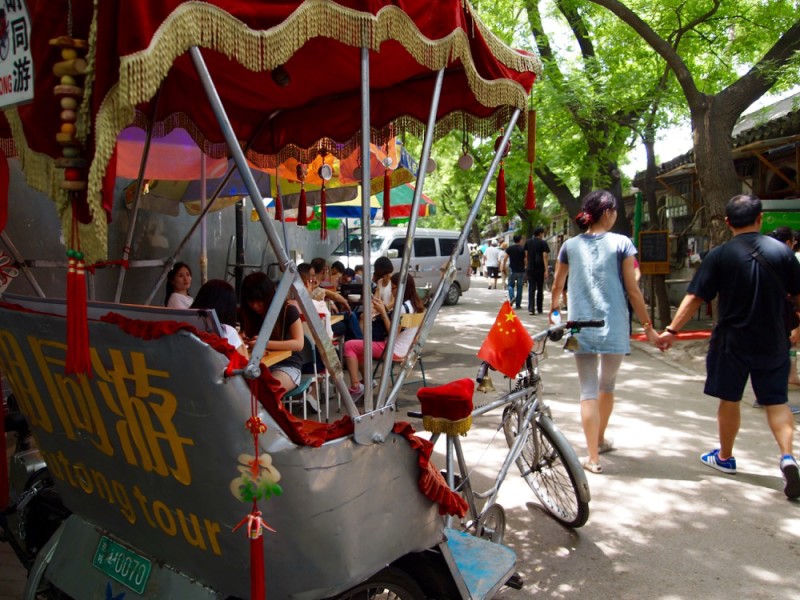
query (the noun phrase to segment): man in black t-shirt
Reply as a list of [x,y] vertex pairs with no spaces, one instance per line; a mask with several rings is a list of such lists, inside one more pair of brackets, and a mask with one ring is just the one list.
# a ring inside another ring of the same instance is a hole
[[740,423],[740,402],[749,375],[758,402],[766,408],[768,424],[781,452],[780,466],[785,482],[784,492],[788,498],[800,498],[800,471],[792,452],[794,420],[787,403],[790,340],[784,318],[787,293],[797,303],[800,292],[800,264],[786,245],[759,233],[762,224],[761,201],[754,196],[740,195],[732,198],[726,206],[726,222],[734,236],[732,240],[713,249],[704,259],[670,325],[661,336],[664,348],[671,346],[676,334],[702,304],[718,296],[718,319],[711,336],[707,361],[707,377],[704,392],[720,399],[717,414],[721,447],[701,456],[701,461],[708,466],[729,474],[736,473],[736,461],[733,455],[733,447]]
[[544,230],[542,227],[535,227],[533,237],[525,244],[526,254],[526,269],[529,283],[528,296],[528,314],[534,314],[534,297],[535,299],[535,309],[541,315],[543,311],[544,282],[549,270],[549,256],[550,250],[549,246],[542,238]]
[[508,287],[509,304],[516,304],[516,309],[520,310],[522,297],[525,274],[525,249],[522,243],[522,236],[516,233],[513,237],[513,244],[508,247],[506,251],[508,268],[509,266]]

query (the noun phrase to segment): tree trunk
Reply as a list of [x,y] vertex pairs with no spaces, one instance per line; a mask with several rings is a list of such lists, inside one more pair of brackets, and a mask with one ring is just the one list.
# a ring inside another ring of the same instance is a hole
[[742,185],[738,179],[731,151],[731,138],[733,126],[738,115],[732,114],[715,96],[705,96],[703,101],[691,106],[694,143],[695,167],[700,189],[701,198],[706,211],[703,224],[709,233],[711,248],[727,240],[729,235],[725,220],[725,206],[728,200],[734,196],[742,193]]

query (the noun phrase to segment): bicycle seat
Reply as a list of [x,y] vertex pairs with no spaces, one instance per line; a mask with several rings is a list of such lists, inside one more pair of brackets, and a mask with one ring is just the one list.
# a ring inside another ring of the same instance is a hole
[[421,405],[421,410],[424,429],[432,433],[443,433],[447,435],[465,435],[471,429],[473,404],[472,398],[474,391],[475,384],[472,379],[464,378],[440,386],[424,387],[418,390],[417,395]]

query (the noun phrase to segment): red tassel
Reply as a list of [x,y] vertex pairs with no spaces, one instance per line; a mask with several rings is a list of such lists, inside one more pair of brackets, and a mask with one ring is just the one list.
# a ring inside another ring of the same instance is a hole
[[279,220],[279,221],[283,220],[283,213],[281,196],[279,191],[277,191],[275,199],[275,220]]
[[507,208],[506,193],[506,186],[504,172],[504,167],[501,165],[497,180],[496,197],[496,216],[507,216],[508,212]]
[[528,210],[536,210],[536,203],[535,188],[532,175],[530,173],[526,196],[525,209]]
[[251,598],[256,599],[261,599],[266,597],[265,579],[263,537],[261,527],[259,526],[248,532],[250,539],[250,550]]
[[302,226],[308,226],[307,205],[307,201],[305,189],[301,187],[299,203],[298,206],[297,225]]
[[327,209],[326,192],[325,187],[323,182],[320,193],[320,216],[321,220],[320,233],[320,240],[327,240]]
[[383,207],[383,214],[384,224],[389,224],[391,217],[391,173],[387,168],[384,175]]
[[88,333],[87,300],[84,255],[79,251],[70,249],[67,253],[69,260],[67,279],[67,349],[65,367],[65,374],[85,374],[91,376],[91,370]]

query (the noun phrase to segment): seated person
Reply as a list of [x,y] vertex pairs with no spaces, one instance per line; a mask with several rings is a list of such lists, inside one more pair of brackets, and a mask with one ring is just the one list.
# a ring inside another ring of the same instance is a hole
[[[305,283],[315,305],[319,307],[318,314],[327,313],[328,317],[326,324],[330,337],[344,336],[345,340],[362,338],[362,331],[357,318],[348,308],[340,313],[335,303],[331,301],[326,301],[331,295],[328,290],[323,290],[319,286],[314,267],[308,263],[301,263],[297,268],[301,278]],[[330,323],[331,314],[342,314],[342,320],[332,325]],[[321,310],[324,305],[325,311]]]
[[344,264],[340,261],[334,261],[330,266],[330,279],[331,286],[334,290],[338,291],[342,282],[343,275],[345,270]]
[[177,261],[167,275],[166,284],[165,305],[169,308],[185,309],[191,306],[193,299],[189,294],[189,290],[192,282],[192,273],[190,267],[185,263]]
[[194,309],[214,309],[223,330],[225,339],[245,357],[249,356],[247,349],[236,327],[237,309],[237,300],[235,291],[232,285],[223,280],[210,280],[201,286],[191,306]]
[[318,282],[315,277],[315,272],[310,263],[300,263],[297,267],[298,273],[308,292],[318,315],[323,319],[328,336],[332,338],[334,334],[331,328],[331,313],[327,304],[324,291],[319,287]]
[[[271,374],[279,381],[287,392],[293,389],[300,383],[302,364],[302,352],[305,342],[305,338],[299,311],[296,306],[286,303],[281,310],[266,347],[267,350],[288,350],[292,353],[290,357],[270,367]],[[275,296],[275,284],[262,272],[253,272],[242,281],[240,314],[244,342],[251,352],[268,310]]]
[[[359,400],[364,393],[364,386],[361,382],[360,375],[360,366],[363,362],[364,352],[364,340],[352,340],[346,342],[344,349],[345,365],[351,379],[350,393],[354,401]],[[373,358],[380,358],[384,354],[388,336],[388,331],[391,324],[391,312],[379,298],[373,298],[373,327],[372,354]],[[403,313],[418,313],[424,310],[423,304],[417,293],[414,277],[410,273],[407,278],[401,309]],[[416,335],[418,327],[403,329],[397,334],[393,348],[393,358],[401,358],[406,356]],[[399,273],[391,276],[391,292],[396,292],[400,277]]]
[[363,283],[364,271],[363,265],[357,265],[354,269],[354,275],[351,283]]
[[353,283],[355,278],[355,271],[350,268],[345,268],[343,272],[342,276],[340,280],[340,286],[348,284]]
[[380,299],[384,305],[386,305],[390,311],[393,302],[392,295],[392,289],[390,283],[394,267],[389,258],[381,256],[375,260],[373,272],[373,297]]

